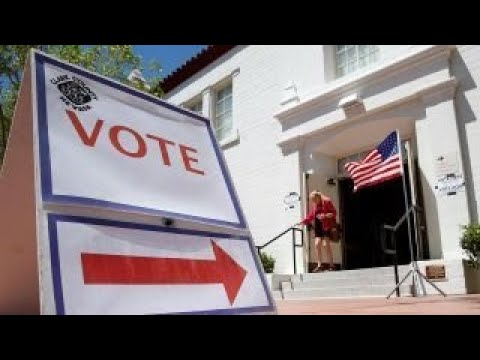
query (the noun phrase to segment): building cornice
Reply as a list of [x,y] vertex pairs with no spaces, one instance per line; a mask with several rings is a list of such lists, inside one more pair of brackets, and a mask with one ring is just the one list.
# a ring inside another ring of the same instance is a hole
[[453,49],[455,49],[455,45],[427,45],[413,48],[408,52],[402,56],[386,62],[365,72],[360,73],[356,76],[340,79],[324,87],[319,91],[312,94],[307,94],[304,96],[299,96],[299,101],[290,104],[278,112],[274,115],[282,124],[287,122],[304,112],[313,110],[317,108],[321,108],[328,104],[339,101],[350,92],[355,92],[356,89],[374,85],[384,81],[388,77],[394,76],[398,73],[440,59],[448,60]]
[[302,130],[293,128],[283,133],[276,145],[283,147],[296,142],[302,141],[311,136],[339,127],[344,126],[347,122],[352,123],[375,114],[403,104],[408,102],[419,101],[426,106],[435,101],[440,101],[453,98],[458,82],[454,77],[449,77],[448,79],[437,81],[433,83],[427,84],[423,87],[409,93],[394,98],[390,98],[389,101],[380,104],[357,116],[347,118],[344,116],[334,119],[315,128],[315,130]]

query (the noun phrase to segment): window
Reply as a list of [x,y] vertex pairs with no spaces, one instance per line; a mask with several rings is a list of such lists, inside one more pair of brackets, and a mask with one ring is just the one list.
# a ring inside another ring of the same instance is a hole
[[377,45],[335,45],[336,73],[337,78],[353,72],[357,70],[365,67],[377,61],[379,57],[379,49]]
[[213,124],[218,141],[223,140],[229,136],[233,128],[232,109],[232,85],[230,84],[216,91],[215,98],[215,111],[213,120]]
[[189,110],[194,111],[192,112],[196,112],[201,115],[202,115],[202,100],[200,100],[196,102],[189,106],[187,106]]

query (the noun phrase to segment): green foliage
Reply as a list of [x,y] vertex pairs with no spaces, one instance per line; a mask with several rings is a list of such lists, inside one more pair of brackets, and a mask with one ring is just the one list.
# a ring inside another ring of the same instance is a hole
[[31,48],[36,48],[68,62],[85,68],[155,95],[160,97],[164,94],[159,86],[161,67],[157,60],[147,66],[151,77],[147,85],[138,81],[132,83],[126,78],[133,69],[143,70],[140,56],[135,54],[132,45],[0,45],[0,164],[1,164],[12,117],[25,63]]
[[480,267],[480,224],[470,224],[462,226],[463,232],[460,242],[461,247],[465,252],[468,257],[468,265],[476,269]]
[[274,268],[275,264],[275,259],[271,256],[265,253],[260,252],[260,258],[265,272],[268,273],[273,273]]

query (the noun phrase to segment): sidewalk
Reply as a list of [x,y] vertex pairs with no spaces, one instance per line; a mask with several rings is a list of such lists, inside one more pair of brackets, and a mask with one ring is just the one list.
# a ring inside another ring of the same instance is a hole
[[281,315],[380,315],[384,314],[397,315],[405,314],[444,315],[480,315],[480,294],[473,295],[450,295],[445,298],[441,295],[421,296],[416,298],[412,297],[397,298],[393,297],[388,300],[383,298],[327,299],[305,300],[277,300],[278,314]]

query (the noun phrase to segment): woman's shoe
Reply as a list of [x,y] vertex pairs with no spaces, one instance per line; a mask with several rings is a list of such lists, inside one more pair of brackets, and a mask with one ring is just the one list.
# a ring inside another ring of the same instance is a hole
[[314,273],[315,273],[323,271],[323,267],[322,265],[324,264],[322,264],[318,266],[311,271]]
[[327,267],[327,271],[335,271],[336,269],[335,265],[328,265]]

